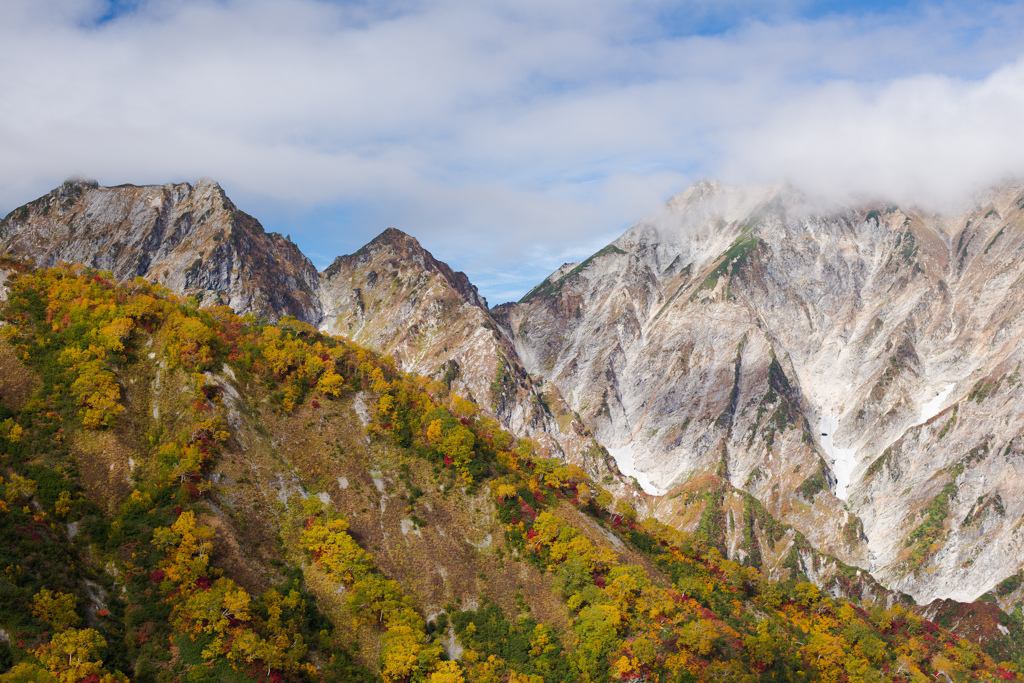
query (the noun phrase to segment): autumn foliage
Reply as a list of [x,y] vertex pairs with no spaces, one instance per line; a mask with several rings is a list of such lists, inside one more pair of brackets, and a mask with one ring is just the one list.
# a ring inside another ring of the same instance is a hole
[[[450,478],[454,496],[486,496],[505,537],[498,542],[511,561],[528,564],[550,579],[566,612],[560,626],[535,617],[525,603],[510,616],[484,595],[475,609],[449,608],[429,623],[416,599],[351,535],[347,516],[311,495],[301,510],[275,520],[304,556],[295,560],[323,576],[351,619],[332,626],[377,641],[380,655],[372,662],[383,681],[525,683],[640,681],[913,681],[1024,680],[1013,662],[995,662],[983,649],[940,628],[901,604],[861,604],[832,596],[795,571],[780,577],[726,558],[707,533],[686,534],[639,515],[575,465],[540,455],[531,441],[512,437],[470,401],[436,381],[400,372],[392,361],[289,317],[273,324],[220,307],[203,309],[141,279],[118,286],[105,274],[78,267],[22,271],[11,278],[3,335],[44,378],[47,395],[27,412],[0,419],[0,446],[6,449],[0,485],[0,523],[7,537],[30,549],[71,543],[69,526],[82,521],[82,557],[105,552],[130,605],[84,611],[78,587],[26,579],[12,561],[0,581],[6,595],[17,595],[34,630],[0,679],[103,683],[127,679],[115,666],[119,636],[136,653],[195,647],[202,662],[188,680],[212,673],[270,681],[345,680],[363,670],[338,664],[349,655],[304,588],[300,568],[289,582],[250,592],[216,560],[214,547],[212,471],[236,436],[222,404],[227,375],[260,387],[273,411],[287,417],[300,409],[315,412],[357,394],[369,406],[368,436]],[[101,512],[72,486],[73,466],[54,472],[34,463],[63,448],[66,430],[92,435],[126,427],[125,368],[146,358],[183,378],[187,400],[171,430],[150,432],[145,471],[109,514]],[[456,635],[464,649],[458,661],[450,660],[440,641]],[[140,656],[118,662],[146,673]],[[104,624],[115,609],[122,625]],[[173,681],[173,662],[159,674]]]

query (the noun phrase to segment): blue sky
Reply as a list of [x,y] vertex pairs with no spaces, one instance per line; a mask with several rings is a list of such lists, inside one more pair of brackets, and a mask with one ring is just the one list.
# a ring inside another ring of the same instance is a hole
[[975,3],[969,9],[950,3],[548,0],[462,0],[341,3],[312,0],[5,0],[0,6],[0,211],[5,213],[79,172],[106,184],[179,182],[214,176],[239,206],[272,230],[288,234],[322,268],[391,225],[414,235],[439,258],[468,273],[491,303],[517,298],[562,262],[584,258],[697,179],[710,176],[731,183],[788,179],[814,196],[835,202],[881,197],[939,207],[953,206],[990,184],[1024,173],[1024,65],[1019,37],[1024,34],[1024,5],[1003,2]]

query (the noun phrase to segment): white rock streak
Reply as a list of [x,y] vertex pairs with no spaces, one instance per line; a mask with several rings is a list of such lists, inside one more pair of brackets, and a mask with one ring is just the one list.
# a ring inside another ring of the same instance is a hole
[[[819,421],[820,444],[831,460],[832,469],[837,479],[836,496],[846,501],[853,471],[857,463],[857,448],[838,448],[833,442],[834,434],[839,428],[839,417],[832,415],[823,415]],[[923,424],[941,412],[944,403],[955,387],[955,383],[951,383],[942,388],[932,399],[922,403],[920,419],[910,428]]]

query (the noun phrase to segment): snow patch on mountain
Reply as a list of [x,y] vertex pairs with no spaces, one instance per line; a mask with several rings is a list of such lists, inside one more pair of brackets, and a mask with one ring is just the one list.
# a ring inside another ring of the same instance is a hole
[[833,415],[823,415],[819,422],[820,444],[830,459],[833,472],[836,476],[837,482],[835,496],[846,501],[853,471],[856,465],[857,448],[839,448],[834,443],[834,435],[839,427],[840,417]]
[[945,387],[932,399],[922,404],[920,422],[917,424],[923,424],[941,412],[944,403],[955,387],[955,383],[950,383]]
[[623,475],[635,478],[643,490],[649,494],[657,496],[665,495],[666,491],[658,487],[651,482],[647,474],[636,469],[632,440],[630,442],[617,448],[607,448],[608,452],[612,455]]

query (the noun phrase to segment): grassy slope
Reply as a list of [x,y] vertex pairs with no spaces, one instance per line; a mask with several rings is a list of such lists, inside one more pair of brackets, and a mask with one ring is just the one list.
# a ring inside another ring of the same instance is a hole
[[[0,388],[5,414],[23,429],[21,437],[2,436],[6,511],[0,519],[0,624],[12,641],[0,647],[0,669],[34,665],[32,651],[52,638],[52,626],[32,615],[33,596],[44,587],[75,594],[80,624],[98,630],[108,644],[96,654],[108,671],[124,671],[137,681],[269,679],[260,662],[203,661],[201,646],[210,638],[173,637],[168,621],[175,604],[156,574],[166,559],[150,541],[156,528],[169,526],[188,508],[215,531],[210,564],[256,598],[270,588],[300,591],[303,603],[296,630],[308,645],[307,670],[274,669],[276,680],[353,680],[376,676],[385,641],[380,630],[357,624],[361,614],[324,566],[304,550],[302,529],[312,522],[303,497],[323,493],[328,511],[346,515],[350,536],[371,555],[380,574],[394,579],[428,623],[426,638],[471,646],[454,675],[473,680],[507,680],[515,671],[554,680],[602,680],[643,675],[659,680],[698,680],[711,675],[748,679],[816,678],[826,673],[808,649],[808,631],[833,634],[840,680],[912,680],[898,670],[947,671],[960,681],[1013,672],[913,616],[871,608],[850,612],[864,632],[843,631],[844,603],[821,596],[801,578],[807,564],[821,561],[754,505],[725,514],[746,499],[715,481],[691,499],[704,534],[692,537],[630,520],[630,511],[580,493],[600,488],[577,473],[565,474],[528,457],[512,465],[478,437],[476,477],[469,485],[437,453],[381,419],[377,398],[412,381],[390,373],[390,389],[378,392],[350,366],[345,387],[335,399],[311,390],[289,411],[280,400],[289,376],[261,371],[260,358],[231,361],[226,343],[204,368],[174,367],[166,322],[137,327],[126,341],[124,356],[112,361],[125,409],[104,429],[83,429],[67,370],[57,365],[40,319],[20,320],[21,335],[0,348]],[[165,447],[188,436],[197,419],[220,418],[229,436],[197,473],[168,477]],[[722,559],[717,549],[738,518],[747,529],[748,557],[768,557],[783,541],[792,547],[789,580],[773,583],[756,571]],[[580,576],[571,558],[557,560],[561,538],[575,534],[608,558]],[[552,514],[563,535],[546,541],[533,526],[544,512]],[[612,606],[623,619],[608,635],[594,615]],[[635,567],[651,586],[621,591],[627,567]],[[19,497],[10,484],[16,474],[36,481],[36,491]],[[62,490],[71,494],[71,510],[59,515],[56,506]],[[319,335],[297,327],[293,337],[308,344]],[[550,628],[549,645],[538,644],[537,623]],[[476,417],[462,418],[479,436],[488,432]],[[1019,649],[1003,645],[1002,659],[1020,658]],[[872,638],[889,646],[889,654],[874,652]],[[132,504],[131,491],[150,496],[144,504]],[[639,604],[663,604],[658,615]],[[368,430],[358,412],[376,419]],[[516,493],[495,494],[502,482]],[[433,664],[412,676],[425,680]],[[364,353],[374,368],[388,366]],[[914,660],[914,667],[899,659],[899,651]],[[217,328],[224,339],[232,337],[228,327]],[[253,620],[265,629],[265,614]]]

